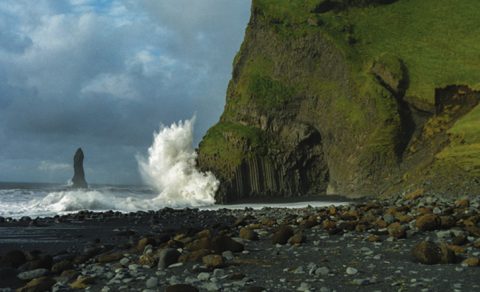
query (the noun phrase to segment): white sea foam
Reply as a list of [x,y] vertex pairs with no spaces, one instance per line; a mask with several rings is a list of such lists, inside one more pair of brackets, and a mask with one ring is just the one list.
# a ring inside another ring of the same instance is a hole
[[214,195],[218,188],[219,182],[211,172],[200,172],[196,167],[196,162],[197,154],[193,147],[193,128],[195,117],[190,120],[182,121],[175,123],[168,127],[161,126],[160,131],[154,134],[154,141],[152,146],[148,150],[148,158],[139,158],[140,171],[144,180],[156,190],[160,193],[152,201],[155,206],[170,206],[174,207],[185,206],[202,206],[214,204]]

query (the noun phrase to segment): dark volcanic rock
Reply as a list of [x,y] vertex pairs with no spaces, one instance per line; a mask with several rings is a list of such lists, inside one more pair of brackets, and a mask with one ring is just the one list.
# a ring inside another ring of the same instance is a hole
[[22,292],[33,292],[50,291],[50,288],[57,282],[51,278],[47,277],[41,277],[39,278],[33,279],[24,286],[18,289],[17,290],[17,291]]
[[412,252],[413,257],[419,262],[425,264],[431,265],[436,264],[444,264],[451,263],[455,262],[455,255],[452,250],[450,250],[446,244],[442,243],[436,243],[432,241],[422,241],[413,247]]
[[75,154],[74,159],[74,175],[72,179],[74,189],[75,188],[86,188],[89,186],[88,185],[85,179],[85,175],[83,167],[84,154],[81,148],[78,148],[78,149]]
[[26,262],[26,257],[24,253],[22,251],[18,250],[13,250],[9,252],[1,259],[0,264],[0,266],[7,267],[17,268],[22,265]]
[[278,231],[273,235],[272,239],[272,243],[275,244],[285,244],[288,242],[289,238],[293,236],[295,234],[294,233],[293,229],[289,226],[281,226]]
[[244,245],[234,240],[227,236],[218,236],[212,240],[212,249],[216,252],[232,251],[233,252],[240,252],[244,250]]
[[178,261],[180,254],[176,249],[171,248],[168,248],[161,250],[159,254],[158,268],[160,269],[164,269]]

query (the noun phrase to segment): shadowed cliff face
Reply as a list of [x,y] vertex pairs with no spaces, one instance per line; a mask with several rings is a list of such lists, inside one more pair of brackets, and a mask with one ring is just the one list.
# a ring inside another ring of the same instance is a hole
[[76,152],[74,156],[74,175],[72,179],[74,189],[75,188],[87,188],[88,186],[87,181],[86,183],[83,165],[84,156],[83,152],[81,148],[79,148]]
[[[241,49],[235,59],[224,112],[219,123],[208,131],[199,148],[198,164],[204,170],[211,170],[223,183],[216,197],[217,202],[229,202],[254,196],[281,196],[285,197],[322,194],[340,194],[353,197],[399,191],[405,186],[422,187],[427,177],[432,185],[431,171],[437,163],[437,156],[448,145],[452,145],[449,131],[478,104],[478,93],[467,85],[430,88],[435,98],[429,101],[412,94],[411,83],[416,83],[416,70],[412,73],[408,63],[394,53],[386,52],[373,56],[358,54],[361,47],[353,25],[347,23],[334,32],[326,21],[350,7],[349,15],[360,9],[377,9],[383,5],[392,6],[405,1],[286,1],[254,0],[252,6],[252,14]],[[442,191],[448,182],[443,178],[444,182],[437,182],[430,188]],[[317,9],[328,2],[338,3],[335,9]]]

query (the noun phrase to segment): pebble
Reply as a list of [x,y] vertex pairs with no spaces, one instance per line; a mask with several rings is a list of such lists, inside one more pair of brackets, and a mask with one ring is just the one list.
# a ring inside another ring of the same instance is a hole
[[197,279],[201,281],[206,281],[210,279],[210,274],[206,272],[202,272],[197,275]]
[[41,269],[37,269],[23,272],[18,274],[18,276],[17,277],[22,280],[29,280],[43,276],[48,274],[49,272],[49,270],[42,268]]
[[120,264],[123,266],[128,266],[129,262],[130,264],[130,259],[126,257],[125,257],[120,260]]
[[214,282],[209,282],[204,284],[203,283],[202,288],[208,291],[219,291],[221,288],[219,284]]
[[355,285],[362,286],[368,285],[370,284],[370,280],[368,279],[355,279],[351,282]]
[[351,267],[347,267],[346,272],[348,275],[354,275],[358,273],[358,270],[355,268]]
[[311,286],[307,283],[306,282],[302,282],[298,288],[297,287],[297,291],[300,291],[305,292],[310,291]]
[[153,277],[149,278],[146,282],[146,288],[150,289],[155,288],[158,286],[158,278],[156,277]]
[[234,255],[232,251],[226,251],[222,252],[223,259],[224,258],[228,261],[230,261],[234,259]]
[[317,269],[316,268],[315,273],[316,275],[325,276],[327,276],[328,275],[330,271],[329,268],[325,267],[321,267]]

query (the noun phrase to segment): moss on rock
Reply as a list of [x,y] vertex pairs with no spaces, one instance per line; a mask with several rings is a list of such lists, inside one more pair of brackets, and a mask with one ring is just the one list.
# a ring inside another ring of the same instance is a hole
[[389,192],[412,184],[425,185],[425,180],[438,185],[438,190],[447,190],[448,179],[433,180],[437,169],[477,175],[480,135],[478,101],[480,62],[480,28],[477,24],[480,2],[440,0],[357,1],[353,0],[253,0],[252,14],[241,49],[235,58],[232,79],[229,85],[225,110],[218,124],[208,131],[199,147],[199,166],[214,172],[222,181],[222,188],[216,199],[223,201],[261,195],[296,196],[305,194],[338,193],[353,196]]

